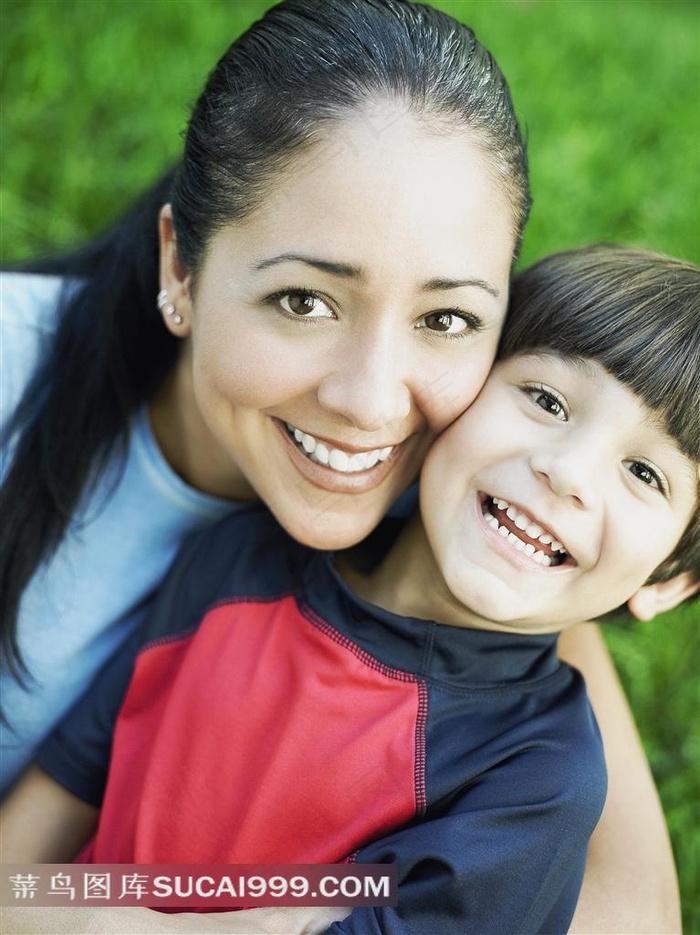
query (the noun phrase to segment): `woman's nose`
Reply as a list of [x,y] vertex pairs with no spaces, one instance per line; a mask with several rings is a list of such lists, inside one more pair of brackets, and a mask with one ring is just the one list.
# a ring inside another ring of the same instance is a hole
[[320,404],[327,410],[341,416],[356,428],[368,432],[377,432],[390,423],[408,418],[413,404],[411,391],[406,377],[410,363],[392,336],[376,332],[361,339],[350,340],[337,348],[328,372],[319,384],[318,397]]

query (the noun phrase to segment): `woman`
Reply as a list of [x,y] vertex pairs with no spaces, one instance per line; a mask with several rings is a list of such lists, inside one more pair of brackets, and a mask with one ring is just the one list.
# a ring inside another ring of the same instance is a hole
[[[15,278],[3,289],[15,322],[6,405],[19,404],[5,431],[7,459],[2,525],[3,643],[8,666],[2,694],[8,723],[3,760],[8,784],[29,761],[33,748],[147,611],[149,599],[185,534],[249,499],[261,498],[294,537],[316,547],[342,548],[364,538],[416,476],[429,443],[473,400],[491,364],[507,302],[508,280],[530,204],[524,148],[504,78],[470,31],[434,10],[396,0],[288,0],[233,45],[215,69],[193,113],[179,170],[159,184],[121,225],[75,258],[35,267],[68,280],[63,302],[57,304],[58,281]],[[643,913],[631,900],[624,859],[607,862],[620,849],[638,845],[660,855],[661,887],[673,903],[673,876],[658,811],[626,712],[595,636],[572,636],[570,658],[602,680],[598,711],[604,733],[611,731],[611,808],[605,821],[625,824],[603,839],[601,860],[590,868],[606,880],[583,894],[581,924],[613,932],[622,904],[638,920],[666,920],[652,892]],[[615,799],[618,756],[637,756],[640,810],[650,818],[627,822]],[[48,355],[29,381],[44,344]]]

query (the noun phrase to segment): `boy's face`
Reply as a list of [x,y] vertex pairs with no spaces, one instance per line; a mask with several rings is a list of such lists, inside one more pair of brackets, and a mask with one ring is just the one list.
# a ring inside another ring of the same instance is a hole
[[557,356],[517,356],[495,366],[477,401],[436,441],[426,461],[421,478],[421,515],[431,547],[449,592],[478,618],[514,629],[557,631],[567,624],[598,616],[626,602],[674,549],[690,519],[697,499],[698,465],[684,454],[639,398],[596,363],[588,360],[567,361]]

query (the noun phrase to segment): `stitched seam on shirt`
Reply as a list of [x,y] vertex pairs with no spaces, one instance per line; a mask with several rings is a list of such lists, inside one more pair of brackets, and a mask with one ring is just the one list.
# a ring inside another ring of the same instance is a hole
[[447,693],[462,696],[468,696],[520,694],[534,694],[566,680],[571,674],[564,664],[555,671],[537,679],[531,679],[520,682],[515,682],[511,684],[482,686],[476,685],[460,686],[429,676],[424,676],[425,682]]
[[426,780],[426,756],[428,701],[427,686],[422,681],[418,684],[419,702],[416,722],[415,741],[415,754],[414,779],[416,799],[416,818],[422,818],[425,814],[427,807]]
[[318,615],[307,604],[299,607],[301,613],[310,623],[339,645],[351,652],[370,668],[398,681],[416,683],[420,682],[419,676],[387,665],[376,659],[368,652],[344,635],[339,632],[330,624]]
[[207,616],[214,610],[224,606],[243,603],[248,604],[274,603],[292,595],[290,592],[281,595],[270,597],[248,596],[242,596],[223,598],[218,599],[203,610],[197,622],[186,630],[154,637],[143,644],[139,649],[137,655],[141,655],[145,651],[160,646],[170,644],[189,639],[201,626]]
[[420,669],[421,675],[425,675],[429,670],[429,661],[433,650],[435,635],[435,624],[433,623],[426,627],[423,649],[421,660]]

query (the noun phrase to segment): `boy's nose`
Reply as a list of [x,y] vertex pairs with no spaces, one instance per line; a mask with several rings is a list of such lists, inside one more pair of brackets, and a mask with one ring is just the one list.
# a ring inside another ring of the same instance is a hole
[[353,341],[338,348],[330,370],[319,384],[318,397],[320,404],[327,410],[341,417],[358,429],[369,432],[377,432],[390,423],[406,419],[410,414],[413,404],[412,394],[406,377],[408,362],[395,342],[386,336],[376,335],[361,341]]
[[596,459],[590,447],[587,452],[582,445],[568,445],[561,438],[558,443],[537,451],[530,458],[531,469],[560,497],[571,498],[580,509],[589,509],[595,501],[598,484],[599,473],[596,469]]

